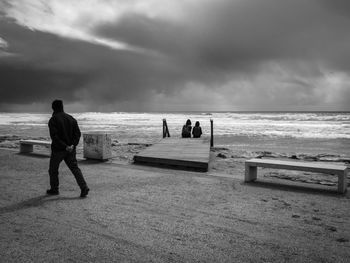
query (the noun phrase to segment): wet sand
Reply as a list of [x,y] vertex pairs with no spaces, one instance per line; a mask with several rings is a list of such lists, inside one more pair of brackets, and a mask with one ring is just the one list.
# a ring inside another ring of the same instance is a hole
[[[79,189],[66,166],[62,164],[60,172],[60,195],[51,197],[44,195],[48,185],[48,158],[44,155],[19,155],[16,150],[0,149],[0,257],[3,262],[115,262],[122,261],[137,262],[347,262],[350,255],[350,194],[340,195],[336,193],[336,186],[315,184],[262,176],[255,184],[243,184],[243,158],[217,157],[219,153],[225,154],[225,150],[211,151],[211,169],[206,173],[192,172],[135,165],[129,162],[128,152],[124,160],[116,158],[109,162],[79,161],[80,166],[91,189],[89,196],[85,199],[79,198]],[[230,172],[223,172],[218,167],[224,167],[221,162],[225,162]],[[139,146],[134,146],[133,151],[137,151]]]

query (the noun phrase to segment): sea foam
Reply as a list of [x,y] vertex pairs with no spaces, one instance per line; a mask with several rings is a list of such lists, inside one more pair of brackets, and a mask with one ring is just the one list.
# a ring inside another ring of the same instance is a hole
[[[258,112],[226,112],[204,113],[132,113],[123,112],[109,113],[88,112],[72,114],[78,121],[83,132],[97,130],[101,130],[113,133],[123,137],[138,138],[143,137],[147,138],[158,137],[162,129],[162,119],[166,118],[171,136],[180,136],[182,126],[187,119],[191,119],[194,126],[195,121],[199,121],[205,134],[210,134],[210,119],[214,120],[214,132],[215,136],[257,136],[280,137],[305,138],[328,139],[350,139],[350,113],[346,112],[316,112],[295,113],[277,112],[260,113]],[[15,130],[25,130],[33,128],[43,129],[47,129],[47,124],[52,114],[7,113],[0,113],[0,134],[6,134],[11,133]]]

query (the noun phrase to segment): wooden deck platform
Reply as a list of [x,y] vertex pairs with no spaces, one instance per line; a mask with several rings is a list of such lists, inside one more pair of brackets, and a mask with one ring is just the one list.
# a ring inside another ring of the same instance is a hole
[[208,139],[204,138],[164,138],[164,139],[135,155],[134,158],[135,163],[149,164],[152,165],[165,165],[174,166],[183,169],[193,169],[203,171],[208,171],[210,148],[210,143]]

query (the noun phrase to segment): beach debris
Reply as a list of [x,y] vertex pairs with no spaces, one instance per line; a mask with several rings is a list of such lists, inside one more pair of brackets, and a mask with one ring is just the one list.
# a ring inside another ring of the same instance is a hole
[[210,150],[213,151],[229,151],[229,149],[224,147],[214,147]]
[[283,200],[279,200],[284,206],[289,207],[291,206],[291,204]]
[[349,168],[350,166],[349,167],[350,164],[350,158],[343,158],[342,160],[346,165],[347,163]]
[[303,154],[294,154],[288,157],[292,159],[297,159],[311,161],[333,162],[341,162],[345,163],[350,162],[350,157],[344,155],[332,154],[328,154],[324,153],[312,155],[313,154],[307,154],[301,153]]
[[10,148],[8,149],[17,148],[19,147],[19,142],[14,141],[10,141],[6,140],[4,141],[0,141],[0,147],[3,148]]
[[319,161],[323,161],[338,162],[340,161],[341,157],[340,155],[336,155],[332,154],[320,153],[322,154],[317,154],[316,157],[317,157]]
[[345,238],[339,238],[335,240],[338,242],[349,242],[349,239]]
[[292,218],[300,218],[300,215],[294,214],[293,213]]
[[226,155],[222,153],[218,153],[217,156],[217,157],[225,159],[228,157]]
[[273,152],[265,151],[258,151],[254,153],[257,155],[256,158],[269,157],[276,157],[276,154],[271,153]]
[[321,219],[321,218],[314,216],[311,218],[316,221],[320,221]]
[[3,135],[1,136],[0,137],[0,142],[7,141],[14,141],[19,140],[22,138],[16,135]]
[[117,146],[118,142],[119,144],[118,140],[114,139],[113,138],[111,145],[113,146]]
[[0,147],[3,148],[7,148],[11,149],[14,148],[18,148],[19,146],[19,140],[22,138],[16,135],[3,135],[1,136],[0,137]]
[[333,226],[326,226],[326,230],[333,231],[331,232],[336,232],[337,230],[337,228]]
[[129,142],[128,145],[141,146],[146,146],[147,147],[153,145],[148,143],[143,143],[135,142],[137,143],[131,142]]
[[231,155],[231,158],[247,158],[245,156],[237,155]]

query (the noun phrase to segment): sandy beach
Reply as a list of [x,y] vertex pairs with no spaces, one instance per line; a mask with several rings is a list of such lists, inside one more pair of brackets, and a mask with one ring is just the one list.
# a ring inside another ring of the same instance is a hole
[[308,184],[271,177],[263,178],[252,184],[244,184],[243,179],[243,161],[231,160],[230,173],[215,170],[217,158],[226,161],[230,158],[217,157],[215,150],[211,152],[211,169],[206,173],[142,166],[119,160],[104,163],[82,160],[78,162],[92,191],[86,199],[79,198],[79,189],[66,166],[62,163],[60,173],[60,195],[52,197],[44,195],[48,185],[48,155],[19,155],[16,150],[0,149],[0,155],[0,254],[1,262],[190,262],[347,262],[350,255],[350,226],[350,194],[340,195],[335,192],[336,188],[332,185]]

